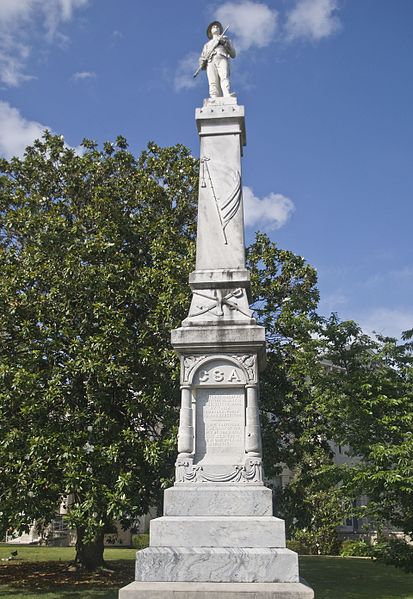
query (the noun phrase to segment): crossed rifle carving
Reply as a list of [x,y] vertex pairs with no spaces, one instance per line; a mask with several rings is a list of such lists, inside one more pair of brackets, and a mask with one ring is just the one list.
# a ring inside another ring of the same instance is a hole
[[200,309],[197,313],[192,313],[188,316],[192,317],[199,316],[216,308],[215,315],[219,317],[224,315],[223,306],[226,305],[232,310],[236,310],[249,318],[250,314],[242,310],[235,301],[232,301],[231,298],[241,298],[243,295],[243,290],[239,288],[223,296],[215,291],[213,296],[196,291],[192,292],[196,295],[204,298],[213,303],[207,306],[196,306]]

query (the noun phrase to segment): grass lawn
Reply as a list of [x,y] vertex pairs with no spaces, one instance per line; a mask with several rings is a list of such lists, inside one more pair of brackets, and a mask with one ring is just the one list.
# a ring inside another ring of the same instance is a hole
[[[17,560],[21,563],[29,561],[41,562],[54,561],[73,561],[75,556],[75,551],[74,547],[53,547],[37,546],[33,545],[29,546],[9,545],[0,542],[0,560],[8,557],[12,551],[17,550],[18,552],[17,558],[15,564]],[[104,555],[105,560],[113,561],[122,560],[134,560],[136,553],[136,549],[122,548],[105,548]]]
[[320,556],[300,556],[300,575],[307,580],[314,590],[316,599],[413,599],[413,574],[406,574],[396,568],[379,564],[364,558],[348,558]]
[[[0,563],[0,599],[117,599],[118,589],[132,581],[134,577],[135,549],[111,548],[105,549],[105,557],[111,571],[94,574],[80,574],[70,569],[70,562],[74,557],[74,548],[35,547],[0,545],[0,559],[8,557],[13,549],[18,551],[17,559]],[[413,599],[413,574],[407,575],[394,568],[377,564],[368,559],[315,556],[300,556],[300,573],[316,591],[316,599]]]

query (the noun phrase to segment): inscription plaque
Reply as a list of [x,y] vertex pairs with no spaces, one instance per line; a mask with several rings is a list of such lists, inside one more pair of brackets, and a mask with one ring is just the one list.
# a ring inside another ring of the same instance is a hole
[[229,464],[242,463],[245,456],[244,428],[245,424],[245,397],[243,388],[227,388],[222,389],[203,387],[196,390],[196,443],[195,462],[199,463],[220,464]]

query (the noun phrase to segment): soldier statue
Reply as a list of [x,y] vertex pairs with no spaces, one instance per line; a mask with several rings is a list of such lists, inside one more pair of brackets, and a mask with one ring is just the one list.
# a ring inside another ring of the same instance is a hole
[[209,94],[211,98],[234,96],[235,94],[231,93],[229,75],[230,77],[230,59],[235,57],[236,53],[233,45],[230,39],[225,36],[228,27],[224,30],[220,22],[215,20],[207,27],[207,36],[209,40],[204,46],[199,61],[199,67],[194,76],[198,74],[200,70],[206,70],[209,84]]

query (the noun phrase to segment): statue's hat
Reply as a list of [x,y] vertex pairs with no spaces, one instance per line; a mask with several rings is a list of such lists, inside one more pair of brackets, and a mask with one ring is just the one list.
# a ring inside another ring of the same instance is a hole
[[207,37],[211,40],[213,36],[212,35],[211,30],[214,25],[217,25],[220,29],[220,31],[221,35],[223,31],[223,27],[222,24],[218,21],[214,21],[210,23],[207,29]]

